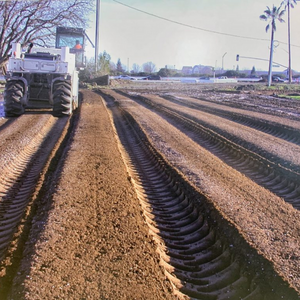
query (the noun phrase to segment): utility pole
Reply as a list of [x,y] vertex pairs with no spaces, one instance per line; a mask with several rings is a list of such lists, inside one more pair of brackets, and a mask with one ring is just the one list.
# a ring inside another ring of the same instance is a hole
[[292,82],[292,76],[291,59],[291,48],[290,31],[290,9],[291,3],[289,2],[287,3],[288,11],[288,52],[289,56],[288,71],[289,84],[293,83]]
[[273,26],[272,26],[271,43],[270,56],[269,63],[268,80],[268,87],[270,87],[272,82],[272,68],[273,60],[274,44],[274,31],[275,31]]
[[99,33],[100,15],[100,0],[96,0],[96,22],[95,39],[95,71],[97,72],[98,63],[99,53],[99,48],[100,40]]

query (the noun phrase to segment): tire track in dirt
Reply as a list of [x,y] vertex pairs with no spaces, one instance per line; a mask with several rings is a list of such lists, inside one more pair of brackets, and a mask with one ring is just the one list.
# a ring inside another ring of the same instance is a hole
[[0,193],[1,197],[0,204],[0,249],[1,283],[0,293],[4,294],[9,287],[13,272],[17,266],[20,259],[17,254],[25,243],[24,239],[30,220],[36,196],[42,185],[44,176],[51,158],[54,156],[60,144],[66,136],[70,121],[70,118],[54,119],[51,115],[33,116],[24,115],[18,119],[11,126],[0,131],[0,136],[4,141],[1,146],[2,154],[0,158],[1,172],[1,176]]
[[297,264],[298,250],[299,231],[298,212],[278,197],[259,186],[224,163],[208,151],[196,144],[195,135],[189,135],[184,126],[177,126],[179,122],[172,123],[168,118],[157,113],[153,107],[147,108],[136,101],[110,90],[102,90],[108,95],[121,107],[132,114],[145,131],[153,144],[173,166],[181,172],[190,182],[208,195],[218,210],[224,213],[225,218],[232,221],[238,229],[252,245],[270,261],[274,262],[277,272],[284,275],[287,280],[296,286],[300,285],[298,280],[299,268]]
[[130,96],[125,93],[120,93],[127,96],[141,104],[143,104],[162,115],[167,116],[172,124],[179,128],[183,126],[185,131],[196,141],[202,146],[207,149],[220,158],[229,165],[233,167],[247,176],[257,183],[263,186],[284,199],[298,209],[300,208],[300,175],[297,171],[298,169],[297,165],[294,171],[288,167],[293,167],[292,163],[276,162],[282,160],[264,150],[261,150],[253,146],[248,150],[248,144],[237,138],[222,132],[216,132],[214,126],[212,129],[206,123],[202,124],[200,121],[190,118],[190,116],[156,103],[150,97],[134,96]]
[[252,113],[249,117],[249,112],[245,110],[239,109],[229,108],[220,104],[213,104],[208,100],[192,98],[181,96],[175,96],[168,95],[164,96],[161,96],[165,99],[177,104],[187,107],[199,109],[201,111],[205,112],[222,117],[240,124],[242,124],[279,138],[280,138],[300,146],[300,124],[295,122],[295,128],[289,125],[285,125],[284,119],[272,116],[273,121],[267,114]]
[[[150,231],[157,243],[161,259],[161,263],[164,267],[167,276],[180,296],[187,295],[194,299],[259,299],[265,297],[269,299],[282,299],[282,297],[298,298],[297,293],[287,287],[268,265],[251,251],[244,256],[236,254],[234,244],[243,244],[242,239],[234,234],[228,240],[224,239],[227,234],[222,235],[228,226],[224,222],[218,224],[221,218],[214,218],[215,212],[211,211],[204,196],[187,190],[193,189],[177,175],[150,144],[146,137],[131,115],[123,111],[123,120],[116,117],[118,108],[113,105],[113,100],[104,95],[110,109],[115,116],[114,121],[121,141],[126,150],[123,154],[139,198],[144,211],[144,215]],[[248,267],[249,260],[258,262],[259,269]],[[242,249],[250,249],[245,244]],[[270,286],[262,284],[268,282]],[[267,273],[270,277],[264,278]]]
[[288,117],[292,119],[299,120],[300,115],[299,102],[298,100],[277,97],[276,94],[279,94],[283,92],[282,90],[264,91],[255,91],[255,86],[253,91],[229,92],[225,90],[219,89],[208,91],[199,92],[197,89],[186,92],[189,96],[200,99],[207,99],[210,101],[220,103],[229,107],[245,109],[250,111],[255,112],[270,114],[274,116],[284,116]]
[[33,223],[18,271],[16,275],[9,299],[134,299],[176,299],[172,292],[171,286],[158,263],[158,256],[155,252],[154,243],[143,220],[138,200],[130,183],[120,154],[114,130],[100,96],[88,90],[83,90],[83,101],[66,145],[61,149],[63,154],[56,159],[45,179],[45,183],[39,195],[38,207],[33,219]]

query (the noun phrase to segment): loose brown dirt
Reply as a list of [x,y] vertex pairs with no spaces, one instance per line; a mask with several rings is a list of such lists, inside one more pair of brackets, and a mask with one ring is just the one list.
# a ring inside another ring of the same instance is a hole
[[[105,105],[105,101],[95,92],[84,90],[82,103],[72,142],[65,151],[62,162],[57,164],[57,175],[48,179],[49,188],[38,205],[28,240],[8,299],[177,299],[170,282],[166,279],[155,244],[143,217],[143,213],[120,152],[118,138],[109,111]],[[110,96],[137,119],[151,141],[164,157],[194,186],[206,195],[223,217],[236,227],[240,233],[260,254],[273,263],[276,271],[300,293],[300,213],[280,198],[250,180],[195,143],[194,139],[162,117],[110,89],[101,90]],[[296,102],[287,102],[255,93],[224,93],[219,96],[213,91],[186,85],[182,88],[171,84],[148,85],[131,87],[128,82],[122,86],[115,82],[114,87],[133,94],[142,93],[177,95],[205,97],[215,103],[221,103],[232,109],[247,108],[252,114],[261,113],[268,113],[268,118],[275,118],[283,117],[287,124],[296,128],[299,124],[299,107]],[[288,150],[288,144],[276,140],[278,151]],[[252,139],[255,134],[253,130],[241,132],[247,138]],[[262,141],[260,148],[268,147],[272,141]],[[290,159],[294,164],[298,164],[297,156],[294,152],[294,157]],[[152,100],[161,103],[162,99],[156,96]]]
[[159,259],[154,242],[149,235],[147,226],[143,220],[140,206],[132,186],[128,180],[126,170],[118,149],[117,139],[107,112],[99,96],[85,90],[79,123],[60,178],[53,195],[45,195],[48,199],[37,213],[22,264],[15,282],[11,299],[174,299],[170,284],[166,279],[159,264]]
[[[104,93],[111,95],[118,103],[132,114],[145,130],[157,149],[179,170],[183,173],[185,177],[203,192],[224,215],[224,217],[234,224],[245,238],[252,245],[265,257],[274,263],[276,270],[296,286],[300,287],[299,282],[300,238],[300,213],[289,204],[252,181],[239,172],[235,170],[195,143],[196,134],[188,136],[184,128],[157,114],[152,110],[131,102],[127,97],[113,91],[108,91]],[[300,148],[275,137],[267,138],[265,134],[256,130],[239,125],[233,122],[210,115],[210,121],[204,112],[189,110],[189,116],[198,120],[205,120],[206,124],[216,122],[219,128],[225,128],[226,132],[233,131],[236,136],[243,136],[243,139],[251,141],[261,149],[285,158],[299,169],[298,155]],[[181,114],[188,113],[184,105],[177,107],[176,103],[171,104],[160,97],[149,95],[147,91],[138,91],[145,97],[158,104],[164,103],[165,107],[171,107]],[[281,106],[277,106],[272,103],[267,112],[276,119],[277,109],[282,110]],[[285,117],[285,121],[290,125],[298,128],[299,123]],[[239,104],[238,99],[231,98],[231,102]],[[176,95],[184,94],[183,91],[176,91]],[[266,104],[262,101],[256,100],[262,106]],[[194,90],[194,95],[202,94]],[[165,94],[160,91],[156,91],[157,94]],[[136,94],[127,90],[128,94]],[[259,115],[264,119],[269,117]],[[224,97],[221,92],[219,98]],[[218,98],[215,92],[213,97]]]

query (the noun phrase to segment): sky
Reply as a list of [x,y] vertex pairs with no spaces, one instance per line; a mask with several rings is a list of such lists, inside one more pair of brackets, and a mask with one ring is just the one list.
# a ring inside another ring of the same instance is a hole
[[[166,66],[181,70],[183,66],[207,65],[214,67],[235,70],[238,64],[240,70],[250,69],[254,66],[256,70],[268,70],[268,61],[270,53],[270,43],[271,31],[266,32],[267,22],[260,20],[259,16],[264,13],[266,7],[280,6],[281,0],[129,0],[101,0],[100,11],[100,52],[106,51],[111,56],[111,60],[116,64],[119,58],[123,65],[131,70],[134,63],[141,66],[145,63],[150,61],[156,65],[157,71]],[[292,69],[300,71],[300,1],[291,12],[291,37]],[[285,23],[277,23],[277,29],[275,33],[275,41],[274,61],[284,66],[288,66],[288,55],[287,12],[284,16]],[[90,27],[87,32],[91,39],[95,41],[95,13],[90,18]],[[285,68],[274,64],[273,71],[281,71]],[[89,45],[88,53],[93,55],[94,49]],[[236,61],[236,54],[240,54],[240,61]]]

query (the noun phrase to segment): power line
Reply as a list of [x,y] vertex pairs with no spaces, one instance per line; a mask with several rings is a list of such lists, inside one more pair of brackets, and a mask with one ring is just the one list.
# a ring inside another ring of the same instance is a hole
[[[232,34],[216,31],[203,28],[187,24],[169,19],[155,14],[144,11],[134,7],[121,2],[116,0],[112,0],[115,2],[119,4],[129,8],[145,14],[162,20],[169,22],[186,27],[202,31],[216,34],[233,37],[238,38],[248,39],[253,40],[265,41],[270,42],[270,40],[269,39],[265,39],[252,37],[245,36]],[[283,42],[280,41],[280,43],[287,45],[287,43]],[[300,46],[295,45],[291,45],[291,46],[298,47],[300,48]]]

